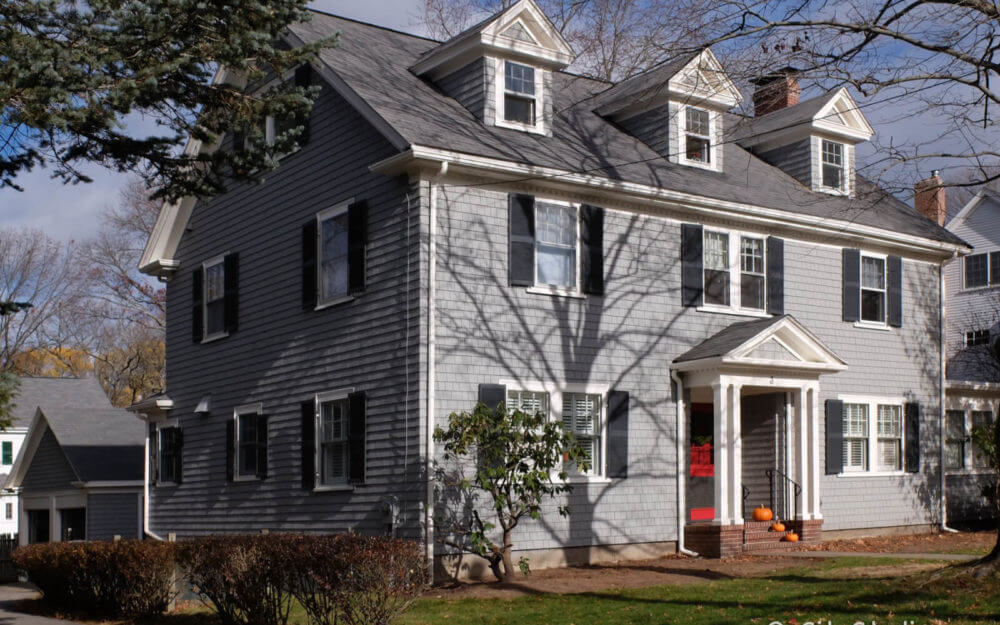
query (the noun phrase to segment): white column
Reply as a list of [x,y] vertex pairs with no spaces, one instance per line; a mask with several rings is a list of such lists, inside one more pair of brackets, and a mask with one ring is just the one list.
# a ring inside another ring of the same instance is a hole
[[712,384],[713,394],[713,438],[715,466],[714,489],[715,524],[722,525],[729,525],[731,517],[729,507],[729,469],[728,406],[726,400],[725,387],[722,380]]
[[809,436],[808,415],[807,404],[808,400],[805,387],[800,387],[795,394],[796,434],[796,457],[795,480],[800,486],[801,494],[798,503],[799,520],[809,520],[808,509],[810,499],[809,478],[809,472],[810,460],[808,448]]
[[819,388],[815,384],[809,389],[810,403],[810,455],[811,459],[810,476],[810,489],[811,503],[809,512],[812,519],[821,519],[820,500],[820,483],[822,474],[820,464],[820,427]]
[[743,497],[742,480],[742,445],[741,422],[741,385],[735,383],[726,386],[728,390],[724,393],[729,403],[729,480],[731,497],[730,512],[733,524],[743,524],[742,501]]

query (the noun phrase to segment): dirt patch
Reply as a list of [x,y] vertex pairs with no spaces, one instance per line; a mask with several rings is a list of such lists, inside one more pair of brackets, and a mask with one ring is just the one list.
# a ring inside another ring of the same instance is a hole
[[472,598],[506,598],[547,593],[556,594],[575,594],[625,588],[635,588],[666,585],[683,585],[723,579],[763,577],[792,568],[806,566],[816,560],[799,558],[742,556],[724,560],[712,560],[694,559],[681,556],[669,556],[658,559],[540,570],[509,584],[466,582],[436,587],[425,593],[426,597],[447,599]]
[[828,541],[816,545],[803,547],[803,550],[886,553],[987,553],[996,542],[996,532],[991,531],[943,533],[918,535],[899,535]]

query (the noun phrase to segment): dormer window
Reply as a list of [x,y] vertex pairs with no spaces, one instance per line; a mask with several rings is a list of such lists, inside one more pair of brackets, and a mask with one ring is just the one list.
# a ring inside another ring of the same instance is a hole
[[838,191],[843,191],[845,187],[844,144],[824,139],[822,142],[822,186],[827,189],[832,189]]
[[711,136],[709,111],[687,105],[685,112],[685,158],[690,162],[707,164],[711,163]]
[[528,126],[534,126],[536,122],[537,101],[535,79],[535,68],[510,61],[504,61],[504,76],[503,119],[507,122]]

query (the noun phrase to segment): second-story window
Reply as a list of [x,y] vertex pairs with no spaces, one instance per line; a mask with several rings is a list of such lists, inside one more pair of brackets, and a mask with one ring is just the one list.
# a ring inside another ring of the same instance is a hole
[[508,122],[532,126],[536,123],[537,104],[535,82],[535,68],[510,61],[504,61],[504,76],[503,119]]
[[8,466],[13,464],[13,441],[2,441],[2,460],[0,460],[4,466]]
[[705,303],[711,305],[730,306],[729,235],[721,232],[706,231],[704,235],[704,297]]
[[225,285],[225,265],[223,257],[204,264],[204,319],[205,337],[210,338],[224,334],[226,330]]
[[711,143],[710,120],[709,112],[703,109],[687,106],[685,110],[685,156],[688,161],[707,164],[711,162]]
[[987,345],[989,344],[989,330],[974,330],[966,332],[966,346],[971,347]]
[[318,230],[320,239],[318,249],[319,283],[320,289],[319,304],[327,303],[347,295],[349,290],[349,230],[347,205],[323,212],[318,215],[319,226]]
[[866,322],[885,323],[886,317],[886,263],[885,258],[861,255],[861,320]]
[[740,253],[741,259],[741,307],[762,311],[765,307],[765,244],[763,238],[742,236]]
[[845,183],[844,145],[836,142],[823,139],[822,144],[822,186],[829,189],[843,190]]
[[573,206],[539,201],[536,206],[536,284],[572,290],[577,289],[577,244],[579,235],[577,208]]
[[991,252],[969,255],[964,258],[964,288],[971,289],[1000,284],[1000,252]]

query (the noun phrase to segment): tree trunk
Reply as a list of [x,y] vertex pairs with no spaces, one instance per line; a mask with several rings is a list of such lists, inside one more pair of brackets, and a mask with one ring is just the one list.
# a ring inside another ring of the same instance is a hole
[[[980,578],[988,576],[1000,569],[1000,472],[996,456],[993,461],[996,483],[994,484],[992,501],[995,518],[995,526],[997,530],[997,537],[993,548],[986,556],[969,564],[973,577]],[[993,424],[994,446],[994,456],[1000,455],[1000,421]]]
[[511,534],[510,530],[505,530],[503,536],[503,545],[501,553],[504,568],[503,575],[501,579],[505,583],[514,581],[514,566],[512,560],[512,547]]

